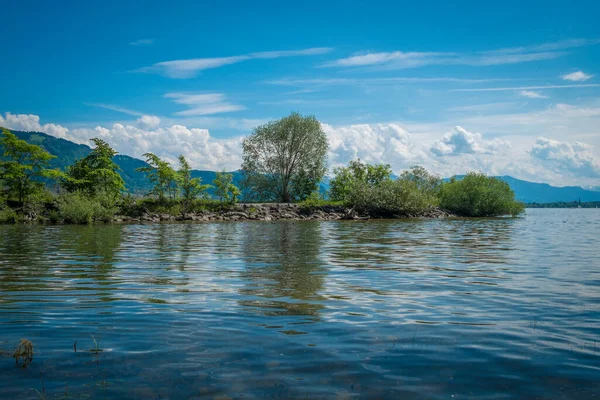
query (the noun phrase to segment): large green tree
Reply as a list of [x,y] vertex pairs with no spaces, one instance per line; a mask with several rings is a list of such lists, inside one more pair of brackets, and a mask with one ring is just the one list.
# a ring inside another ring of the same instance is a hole
[[63,174],[57,170],[49,168],[50,161],[56,157],[39,146],[32,144],[20,139],[8,130],[2,127],[2,134],[0,137],[0,146],[3,150],[2,159],[0,162],[0,181],[7,197],[15,197],[22,208],[28,202],[31,196],[41,191],[44,187],[44,179],[59,179]]
[[153,188],[149,194],[157,196],[159,201],[164,202],[168,196],[171,200],[175,199],[177,190],[177,174],[170,164],[152,153],[145,153],[144,156],[148,165],[144,167],[137,168],[136,171],[142,172],[146,174],[150,182],[154,184]]
[[304,199],[316,190],[326,171],[328,140],[318,120],[313,116],[303,116],[297,113],[255,128],[252,134],[243,140],[243,155],[242,172],[244,176],[243,183],[250,196],[263,200],[272,200],[286,202]]
[[179,160],[180,166],[177,175],[178,184],[181,194],[183,203],[186,208],[190,205],[193,200],[200,196],[205,194],[208,189],[212,187],[210,184],[202,184],[201,178],[192,178],[191,173],[191,167],[183,155],[179,155]]
[[66,178],[63,185],[68,191],[81,191],[90,196],[94,196],[101,192],[115,198],[125,189],[125,184],[119,172],[119,167],[112,159],[117,153],[108,143],[101,139],[97,138],[90,139],[95,145],[94,149],[85,157],[75,162],[75,164],[67,168]]

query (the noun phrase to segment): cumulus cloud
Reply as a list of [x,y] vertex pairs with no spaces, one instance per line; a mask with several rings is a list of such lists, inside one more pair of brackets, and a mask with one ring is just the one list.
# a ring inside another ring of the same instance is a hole
[[455,156],[465,154],[474,154],[478,153],[489,154],[493,154],[511,147],[509,143],[498,139],[487,141],[482,138],[481,134],[470,132],[460,126],[456,126],[453,131],[444,135],[442,139],[438,140],[430,147],[430,151],[437,156]]
[[136,120],[137,124],[141,129],[150,129],[157,128],[160,124],[160,119],[156,116],[144,115]]
[[542,94],[536,91],[524,90],[523,89],[520,93],[520,95],[524,97],[537,99],[548,98],[548,96]]
[[63,126],[52,124],[40,124],[39,116],[22,114],[17,115],[6,113],[5,117],[0,116],[0,125],[12,130],[35,131],[42,132],[57,137],[66,139],[77,143],[89,145],[89,139],[96,137],[102,138],[112,145],[119,153],[139,158],[146,152],[152,152],[172,163],[176,163],[178,155],[183,154],[194,168],[217,170],[223,169],[234,170],[239,168],[241,157],[241,137],[222,139],[212,137],[207,129],[189,128],[185,126],[176,124],[165,128],[159,128],[160,120],[157,116],[141,116],[133,125],[114,123],[111,127],[79,128],[69,130]]
[[350,161],[358,158],[369,163],[383,163],[390,164],[394,170],[400,170],[424,160],[424,154],[422,149],[414,144],[409,133],[397,124],[361,124],[336,127],[326,124],[322,124],[323,129],[329,138],[330,152],[329,158],[331,166],[345,165]]
[[188,106],[188,110],[177,112],[176,115],[185,116],[196,116],[209,115],[244,110],[244,106],[233,104],[227,101],[224,94],[218,93],[199,94],[179,93],[167,93],[164,97],[171,99],[176,103]]
[[0,114],[0,126],[2,126],[9,129],[21,131],[33,131],[46,133],[59,138],[66,138],[69,131],[68,129],[59,125],[51,124],[47,124],[41,125],[39,116],[30,114],[12,114],[7,112],[3,118]]
[[531,156],[536,159],[541,160],[548,167],[558,172],[565,172],[573,176],[596,178],[600,177],[600,161],[593,155],[593,147],[587,144],[579,142],[568,143],[541,137],[536,140],[530,151]]
[[138,69],[132,72],[153,73],[157,73],[172,78],[184,79],[194,77],[200,72],[204,70],[218,68],[224,66],[254,59],[274,59],[284,57],[318,55],[328,53],[334,49],[322,47],[320,48],[312,48],[297,50],[258,52],[240,55],[225,57],[204,58],[173,60],[160,62],[150,66]]
[[578,71],[563,75],[560,77],[564,80],[572,81],[577,82],[585,81],[593,77],[593,75],[585,74],[585,73],[581,71]]

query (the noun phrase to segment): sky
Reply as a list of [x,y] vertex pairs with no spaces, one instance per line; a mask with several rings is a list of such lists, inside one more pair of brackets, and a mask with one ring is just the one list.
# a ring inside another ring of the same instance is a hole
[[397,173],[413,165],[422,165],[443,178],[472,170],[558,185],[600,186],[600,2],[508,1],[492,2],[268,1],[60,1],[0,0],[0,55],[0,125],[10,129],[39,131],[80,143],[99,136],[112,144],[119,153],[139,157],[150,151],[174,163],[179,153],[186,156],[194,168],[215,170],[240,168],[241,142],[256,126],[295,112],[317,116],[330,141],[329,165],[332,169],[357,158],[370,163],[387,163]]

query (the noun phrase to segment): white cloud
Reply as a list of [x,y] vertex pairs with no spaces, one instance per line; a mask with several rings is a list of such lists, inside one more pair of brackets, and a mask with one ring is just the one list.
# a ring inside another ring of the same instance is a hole
[[546,96],[538,92],[534,91],[526,90],[521,90],[519,94],[524,97],[538,99],[548,98],[548,96]]
[[581,71],[577,71],[575,72],[563,75],[560,77],[564,80],[573,81],[578,82],[585,81],[593,77],[593,75],[588,75]]
[[405,52],[401,51],[381,52],[365,52],[357,53],[349,57],[339,59],[322,64],[323,67],[349,67],[384,66],[395,69],[413,68],[428,65],[460,65],[483,66],[498,65],[519,63],[554,59],[569,54],[562,50],[600,43],[600,40],[592,39],[572,39],[532,46],[509,48],[470,53],[434,52]]
[[478,88],[453,89],[449,91],[456,92],[484,92],[507,91],[532,90],[564,89],[573,88],[581,88],[600,87],[600,84],[569,84],[565,85],[557,85],[535,86],[509,87]]
[[167,93],[164,97],[171,99],[176,103],[188,106],[188,110],[177,112],[176,115],[183,116],[197,116],[208,115],[245,110],[244,106],[233,104],[226,101],[225,95],[220,93],[205,93],[201,94],[179,93]]
[[452,132],[448,133],[434,143],[429,149],[435,156],[455,156],[465,154],[473,154],[478,153],[493,154],[511,148],[508,142],[496,139],[489,141],[485,141],[479,133],[473,133],[468,131],[460,126],[456,126]]
[[141,117],[136,121],[138,126],[142,129],[152,129],[157,128],[160,124],[160,119],[156,116],[144,115]]
[[129,44],[133,46],[147,46],[152,45],[155,41],[155,39],[145,38],[147,39],[141,39],[134,41],[130,42]]
[[92,107],[102,108],[121,113],[134,116],[143,116],[144,114],[140,112],[126,108],[115,105],[100,103],[83,103],[86,105]]
[[593,154],[593,147],[587,144],[579,142],[567,143],[541,137],[536,140],[530,151],[531,156],[544,162],[547,167],[559,172],[563,172],[573,176],[578,176],[594,178],[600,178],[600,160]]
[[284,57],[318,55],[328,53],[334,49],[329,48],[308,48],[308,49],[285,51],[278,51],[258,52],[241,55],[225,57],[189,59],[176,60],[160,62],[148,67],[144,67],[132,72],[155,73],[164,75],[171,78],[177,78],[182,79],[195,77],[201,71],[220,67],[254,59],[272,59]]
[[48,124],[41,125],[39,116],[30,114],[12,114],[7,112],[3,118],[0,114],[0,126],[13,130],[22,131],[27,131],[42,132],[60,138],[66,138],[69,131],[67,128],[57,125],[48,123]]

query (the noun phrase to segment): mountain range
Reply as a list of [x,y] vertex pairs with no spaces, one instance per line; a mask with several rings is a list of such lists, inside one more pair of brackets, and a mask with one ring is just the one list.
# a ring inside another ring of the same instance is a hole
[[[514,178],[509,176],[499,176],[498,178],[507,182],[516,194],[517,199],[526,203],[547,203],[580,201],[584,202],[595,201],[600,201],[600,192],[597,187],[590,190],[575,186],[555,187],[548,184],[531,182]],[[40,146],[57,157],[51,161],[51,167],[63,170],[77,160],[87,155],[92,149],[88,146],[76,143],[39,132],[33,132],[11,131],[19,138]],[[147,165],[144,161],[125,155],[116,155],[115,161],[121,169],[121,174],[128,190],[134,193],[145,193],[151,188],[151,184],[146,178],[144,174],[134,171],[138,168]],[[201,178],[203,183],[211,183],[216,176],[216,171],[193,170],[191,176]],[[242,174],[238,171],[232,171],[234,183],[239,184]],[[326,177],[321,185],[320,192],[326,192],[330,180]]]

